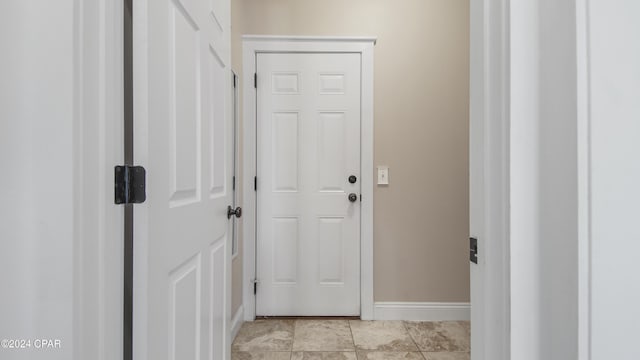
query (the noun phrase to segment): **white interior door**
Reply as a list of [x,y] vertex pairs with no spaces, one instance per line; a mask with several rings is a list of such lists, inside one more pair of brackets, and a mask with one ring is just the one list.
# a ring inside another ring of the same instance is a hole
[[188,359],[229,359],[228,333],[230,298],[230,222],[227,218],[227,206],[232,204],[232,130],[230,104],[231,82],[229,67],[229,0],[167,0],[163,1],[134,1],[133,17],[134,91],[134,155],[136,164],[145,166],[147,170],[147,202],[134,208],[134,281],[133,338],[134,358],[139,360]]
[[[271,53],[257,55],[257,274],[256,315],[261,316],[293,315],[297,316],[360,315],[360,93],[361,89],[360,70],[361,65],[360,54]],[[350,202],[350,193],[357,198]]]

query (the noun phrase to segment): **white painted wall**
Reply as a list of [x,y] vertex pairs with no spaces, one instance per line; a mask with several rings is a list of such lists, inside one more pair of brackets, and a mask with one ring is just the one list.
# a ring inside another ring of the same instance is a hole
[[73,0],[52,1],[3,1],[0,6],[2,55],[0,99],[0,162],[2,164],[0,214],[2,294],[0,300],[0,339],[19,339],[52,338],[61,340],[64,348],[56,350],[7,350],[0,348],[0,359],[70,359],[72,354],[73,282],[73,152]]
[[590,111],[591,141],[590,153],[591,201],[591,360],[620,359],[625,360],[640,359],[640,348],[637,344],[640,332],[640,280],[638,282],[640,251],[640,24],[637,19],[640,12],[640,1],[615,0],[611,1],[590,1],[588,10],[589,38]]
[[599,2],[579,0],[571,2],[522,0],[510,2],[510,89],[511,239],[511,358],[521,360],[532,359],[639,359],[639,347],[622,345],[635,343],[640,332],[640,310],[635,306],[640,300],[640,287],[635,280],[637,256],[640,251],[640,231],[637,227],[640,211],[640,161],[636,160],[640,152],[640,47],[638,18],[640,3],[629,1]]
[[[0,348],[0,359],[48,359],[114,359],[122,355],[122,209],[113,205],[113,165],[122,160],[122,56],[120,43],[122,38],[122,4],[106,0],[76,1],[70,0],[0,1],[0,45],[3,50],[0,59],[0,191],[0,339],[31,339],[31,348],[18,350]],[[60,339],[61,349],[36,349],[35,339]]]
[[576,12],[574,3],[549,0],[535,1],[517,1],[511,3],[511,105],[511,359],[578,359],[578,194],[577,111]]

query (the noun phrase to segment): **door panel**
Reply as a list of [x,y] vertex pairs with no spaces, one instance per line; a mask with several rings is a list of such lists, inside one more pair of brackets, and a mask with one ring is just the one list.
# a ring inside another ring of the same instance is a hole
[[213,92],[208,102],[210,115],[210,127],[208,136],[211,144],[209,157],[210,161],[210,183],[209,194],[211,197],[226,196],[226,181],[228,177],[226,162],[229,155],[225,152],[230,148],[224,142],[229,140],[224,138],[226,137],[225,126],[228,124],[224,121],[215,121],[218,119],[223,119],[227,116],[225,107],[227,101],[226,96],[228,90],[225,85],[228,72],[224,63],[219,56],[217,51],[210,47],[208,48],[209,72],[209,87]]
[[170,333],[169,338],[169,354],[175,354],[176,358],[192,359],[196,359],[199,352],[198,342],[201,336],[200,315],[201,317],[199,302],[201,291],[200,281],[201,275],[201,261],[200,256],[196,256],[183,265],[177,268],[169,274],[169,329]]
[[318,190],[322,192],[345,192],[345,179],[344,175],[348,173],[344,156],[350,149],[346,141],[346,114],[343,112],[320,112],[318,120],[318,129],[317,133],[318,139]]
[[231,84],[229,66],[229,0],[168,0],[162,1],[135,2],[134,15],[134,150],[135,162],[147,168],[147,201],[134,208],[134,324],[133,334],[134,359],[223,359],[228,356],[229,291],[231,224],[226,215],[227,206],[233,204],[231,187],[233,146],[230,102]]
[[272,261],[273,266],[274,264],[273,284],[280,285],[288,284],[293,285],[297,283],[298,265],[298,260],[299,218],[295,217],[273,217],[273,228]]
[[170,127],[169,131],[170,137],[169,145],[170,151],[171,206],[178,206],[198,201],[200,188],[199,184],[199,173],[201,169],[199,160],[201,127],[199,101],[200,91],[198,71],[199,64],[198,43],[199,32],[193,18],[179,1],[169,3],[171,16],[169,23],[170,50],[169,61],[169,95]]
[[[258,54],[257,174],[258,178],[257,211],[257,276],[259,281],[256,309],[257,315],[360,315],[360,201],[348,201],[348,193],[360,194],[360,54],[311,54]],[[347,182],[351,174],[359,179],[354,184]]]
[[343,251],[344,237],[345,217],[322,217],[318,219],[318,246],[317,259],[319,266],[318,280],[321,285],[344,285],[344,268],[343,264],[344,260]]
[[272,145],[273,177],[273,192],[296,192],[298,189],[298,154],[299,150],[298,145],[299,135],[298,128],[299,112],[274,112],[272,118],[272,137],[271,141]]

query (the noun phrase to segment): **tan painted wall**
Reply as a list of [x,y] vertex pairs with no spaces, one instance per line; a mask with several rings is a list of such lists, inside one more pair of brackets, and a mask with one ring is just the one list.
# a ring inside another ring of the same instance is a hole
[[[232,0],[232,60],[237,73],[241,70],[241,34],[296,35],[378,36],[375,51],[375,135],[374,164],[390,166],[390,186],[374,188],[374,301],[411,301],[464,302],[469,300],[468,250],[468,153],[469,35],[469,0]],[[234,266],[234,310],[241,302],[239,267],[240,259],[236,259]]]

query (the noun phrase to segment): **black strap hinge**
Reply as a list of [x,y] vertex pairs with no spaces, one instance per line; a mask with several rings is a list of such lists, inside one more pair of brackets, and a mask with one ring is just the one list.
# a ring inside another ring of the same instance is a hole
[[115,204],[130,204],[143,203],[146,199],[146,170],[141,166],[135,166],[125,165],[123,166],[115,166],[114,173],[114,200]]

